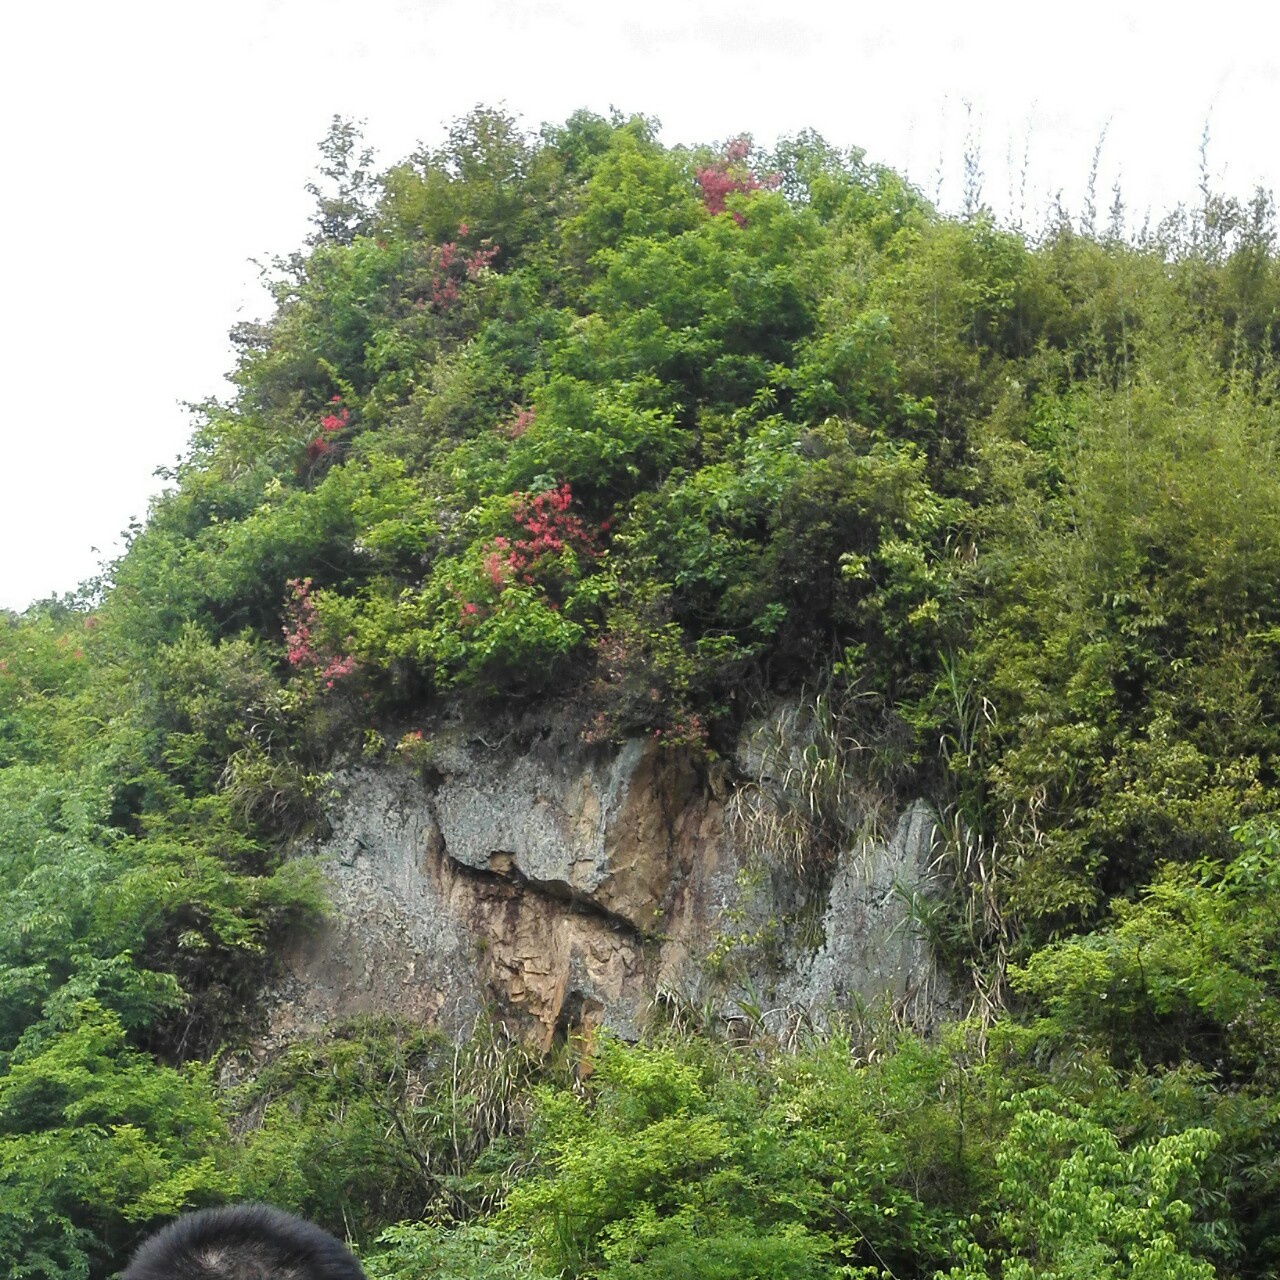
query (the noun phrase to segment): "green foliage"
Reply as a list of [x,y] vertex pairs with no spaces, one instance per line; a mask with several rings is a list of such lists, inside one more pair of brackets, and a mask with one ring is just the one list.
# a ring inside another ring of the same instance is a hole
[[269,871],[257,866],[262,850],[236,831],[219,796],[187,808],[172,794],[170,815],[143,838],[107,826],[109,795],[96,779],[54,776],[50,770],[10,769],[0,773],[0,1004],[0,1053],[56,1016],[60,1008],[92,996],[113,1010],[133,1032],[147,1027],[193,1052],[213,1050],[244,1015],[243,1002],[269,962],[265,944],[289,925],[320,909],[315,877],[304,863],[291,863]]
[[1119,390],[1087,385],[1033,408],[1014,428],[1026,441],[996,435],[985,448],[1004,504],[990,508],[995,549],[986,560],[983,609],[966,667],[996,710],[982,736],[981,761],[993,811],[1033,808],[1037,817],[1018,836],[1025,855],[1011,887],[1016,907],[1043,930],[1090,919],[1108,894],[1141,883],[1159,860],[1228,854],[1230,826],[1275,805],[1270,708],[1277,695],[1269,644],[1274,600],[1264,585],[1280,566],[1274,523],[1274,410],[1271,400],[1214,371],[1201,351],[1162,338],[1147,354],[1145,369]]
[[635,238],[669,238],[697,225],[701,217],[686,156],[664,151],[656,142],[644,122],[636,118],[612,132],[606,152],[593,158],[579,211],[566,222],[563,235],[569,258],[585,270],[596,253]]
[[422,1222],[391,1227],[375,1241],[375,1252],[362,1260],[371,1280],[420,1280],[427,1276],[445,1280],[539,1280],[542,1275],[502,1234],[489,1227],[465,1226],[450,1229]]
[[140,921],[116,895],[131,869],[128,842],[114,843],[102,829],[102,790],[77,787],[45,768],[11,766],[0,774],[0,1007],[0,1054],[5,1054],[57,1009],[93,997],[107,1005],[131,1028],[138,1028],[181,1004],[180,990],[171,976],[133,963],[133,952],[146,946],[146,937]]
[[77,692],[86,686],[89,667],[85,652],[92,645],[97,618],[70,610],[37,606],[20,619],[8,613],[0,613],[0,769],[19,762],[34,763],[55,755],[71,746],[77,732],[73,707]]
[[133,1248],[156,1222],[181,1210],[221,1200],[236,1189],[225,1161],[225,1129],[214,1098],[211,1069],[200,1065],[179,1071],[156,1065],[149,1056],[128,1048],[120,1020],[91,1000],[68,1010],[58,1033],[31,1050],[14,1054],[0,1082],[0,1254],[14,1277],[87,1277],[105,1274],[103,1268]]
[[[246,1195],[291,1209],[360,1240],[371,1240],[385,1224],[428,1212],[463,1217],[489,1208],[505,1193],[520,1159],[515,1140],[522,1131],[534,1062],[532,1054],[482,1018],[468,1042],[456,1047],[440,1036],[377,1020],[354,1024],[324,1038],[293,1045],[260,1073],[238,1102],[246,1124],[236,1166]],[[400,1239],[397,1266],[410,1266],[419,1248],[457,1246],[456,1257],[466,1252],[453,1237],[434,1239],[410,1233]]]
[[512,446],[506,481],[515,490],[539,486],[539,481],[551,476],[570,483],[589,504],[603,510],[645,488],[667,472],[684,455],[689,435],[678,428],[670,415],[654,405],[660,398],[660,386],[652,377],[602,388],[574,379],[559,376],[538,392],[532,424]]
[[[1008,1206],[998,1217],[997,1230],[1009,1243],[1000,1249],[1000,1276],[1006,1280],[1071,1280],[1084,1275],[1114,1280],[1131,1277],[1157,1280],[1215,1280],[1215,1266],[1191,1252],[1206,1234],[1194,1220],[1202,1167],[1217,1143],[1217,1134],[1194,1128],[1122,1151],[1114,1135],[1083,1116],[1070,1116],[1029,1106],[1019,1112],[997,1157],[1002,1202]],[[975,1246],[968,1264],[944,1273],[949,1280],[987,1280],[989,1257]]]
[[1270,1087],[1276,1078],[1277,1006],[1276,968],[1273,945],[1280,902],[1280,838],[1274,828],[1245,827],[1236,832],[1246,851],[1225,866],[1204,861],[1193,866],[1167,865],[1136,902],[1117,901],[1111,925],[1039,950],[1013,973],[1013,985],[1045,1010],[1044,1030],[1055,1037],[1106,1049],[1119,1061],[1173,1062],[1191,1060],[1238,1078],[1255,1078]]
[[893,1274],[947,1256],[950,1222],[945,1190],[966,1183],[968,1158],[956,1144],[960,1132],[939,1088],[949,1072],[945,1059],[909,1044],[883,1070],[857,1066],[846,1043],[838,1038],[793,1057],[720,1056],[708,1047],[672,1043],[632,1049],[606,1041],[597,1052],[588,1098],[543,1090],[533,1138],[545,1171],[516,1185],[499,1220],[529,1234],[537,1258],[548,1270],[573,1276],[692,1275],[816,1277]]

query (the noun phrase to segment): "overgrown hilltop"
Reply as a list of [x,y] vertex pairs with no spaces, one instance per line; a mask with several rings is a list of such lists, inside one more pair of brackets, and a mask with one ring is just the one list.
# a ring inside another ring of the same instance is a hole
[[[531,138],[500,112],[476,111],[430,149],[379,175],[346,124],[326,140],[314,236],[279,269],[272,320],[239,328],[235,399],[209,405],[172,485],[98,589],[7,620],[0,644],[0,1251],[18,1275],[102,1275],[146,1226],[183,1205],[254,1193],[361,1235],[430,1211],[438,1225],[400,1227],[379,1266],[406,1277],[435,1264],[594,1276],[658,1274],[1261,1276],[1275,1271],[1275,772],[1280,484],[1274,464],[1280,287],[1271,199],[1241,205],[1212,194],[1137,240],[1056,222],[1032,242],[981,211],[945,217],[893,173],[805,134],[764,152],[744,139],[697,151],[662,147],[650,121],[578,115]],[[571,705],[589,742],[649,733],[675,751],[724,754],[752,705],[778,692],[821,697],[874,783],[935,798],[951,895],[929,909],[937,947],[975,999],[974,1020],[931,1047],[892,1038],[816,1043],[796,1054],[675,1037],[651,1047],[606,1046],[588,1083],[530,1095],[535,1066],[482,1034],[473,1071],[428,1036],[372,1026],[299,1048],[242,1099],[218,1093],[207,1061],[248,1032],[254,993],[283,934],[322,906],[318,885],[284,852],[317,821],[334,759],[415,751],[411,725],[441,701]]]

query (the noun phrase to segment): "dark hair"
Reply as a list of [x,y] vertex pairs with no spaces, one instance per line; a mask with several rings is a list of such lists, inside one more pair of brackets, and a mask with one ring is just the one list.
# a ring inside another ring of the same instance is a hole
[[249,1204],[205,1210],[181,1217],[142,1244],[120,1280],[365,1280],[363,1271],[350,1251],[331,1234],[301,1219],[266,1205]]

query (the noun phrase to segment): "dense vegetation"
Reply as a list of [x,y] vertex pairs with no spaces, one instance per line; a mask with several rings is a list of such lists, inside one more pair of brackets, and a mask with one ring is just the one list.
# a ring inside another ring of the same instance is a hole
[[[646,120],[579,116],[528,138],[501,112],[476,111],[435,148],[377,175],[347,124],[327,139],[312,242],[278,267],[273,320],[239,328],[235,399],[206,405],[189,453],[122,558],[80,595],[0,618],[0,1255],[14,1277],[107,1277],[146,1231],[181,1207],[262,1196],[352,1236],[376,1277],[956,1277],[1260,1277],[1279,1272],[1280,784],[1280,405],[1280,270],[1270,198],[1244,206],[1214,195],[1137,236],[1058,216],[1035,238],[1002,227],[980,206],[945,217],[893,173],[803,134],[764,154],[739,139],[720,149],[665,149]],[[324,908],[318,884],[289,846],[321,821],[327,769],[346,755],[415,752],[411,714],[437,702],[556,704],[592,742],[648,732],[678,751],[724,755],[747,714],[773,693],[803,691],[821,698],[870,785],[934,798],[949,896],[926,909],[937,948],[973,1009],[930,1041],[874,1022],[778,1045],[762,1030],[728,1040],[681,1008],[642,1044],[598,1043],[588,1064],[537,1061],[485,1023],[460,1051],[420,1029],[371,1022],[295,1047],[238,1088],[216,1064],[252,1031],[253,999],[279,939]]]

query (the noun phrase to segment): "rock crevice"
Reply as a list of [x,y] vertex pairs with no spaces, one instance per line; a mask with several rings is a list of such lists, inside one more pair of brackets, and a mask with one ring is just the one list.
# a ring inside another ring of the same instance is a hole
[[496,851],[490,854],[488,867],[480,868],[452,858],[446,847],[445,853],[451,860],[458,875],[505,882],[518,893],[542,897],[548,902],[597,920],[642,943],[655,935],[647,935],[627,916],[613,911],[565,880],[541,880],[526,875],[517,863],[515,855],[508,851]]

